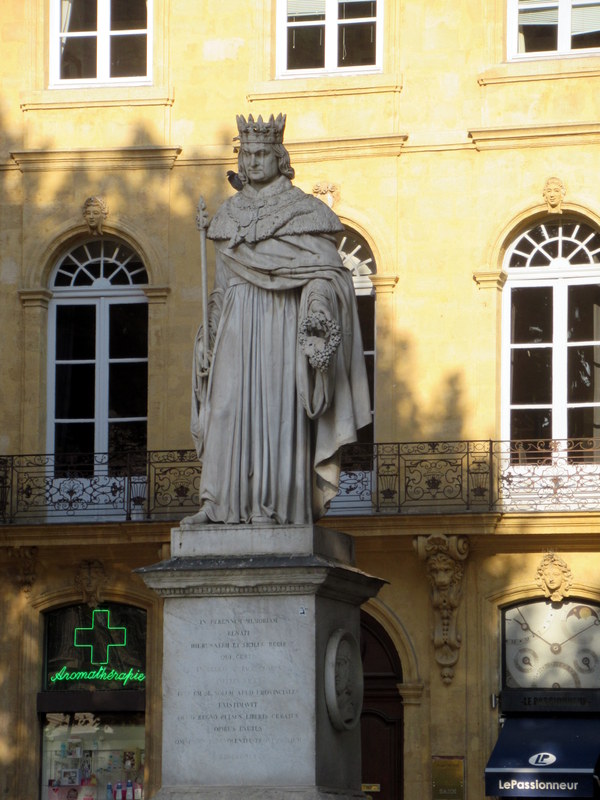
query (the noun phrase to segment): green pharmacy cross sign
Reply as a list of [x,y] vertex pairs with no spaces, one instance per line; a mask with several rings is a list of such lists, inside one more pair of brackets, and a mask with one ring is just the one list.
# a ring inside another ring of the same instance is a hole
[[126,627],[110,626],[110,611],[106,609],[95,609],[92,614],[92,623],[90,627],[76,627],[74,631],[74,647],[90,647],[90,660],[91,664],[104,665],[108,664],[111,647],[122,647],[126,646]]

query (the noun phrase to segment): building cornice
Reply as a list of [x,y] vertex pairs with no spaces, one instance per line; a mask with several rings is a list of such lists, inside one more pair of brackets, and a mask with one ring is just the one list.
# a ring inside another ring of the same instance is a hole
[[579,123],[559,125],[529,125],[506,127],[472,128],[468,132],[468,136],[473,142],[477,150],[506,149],[526,147],[533,147],[578,144],[594,144],[600,142],[600,121],[590,123]]
[[132,147],[96,148],[53,150],[34,150],[12,151],[10,155],[22,173],[32,172],[66,170],[113,169],[126,170],[139,169],[172,169],[181,151],[181,146],[134,146]]

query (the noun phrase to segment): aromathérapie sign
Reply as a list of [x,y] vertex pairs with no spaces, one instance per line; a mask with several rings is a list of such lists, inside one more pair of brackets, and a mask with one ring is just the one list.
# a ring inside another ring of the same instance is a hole
[[46,623],[46,668],[45,691],[94,690],[144,690],[146,680],[146,611],[135,607],[111,603],[103,603],[95,608],[82,604],[58,609],[47,614]]

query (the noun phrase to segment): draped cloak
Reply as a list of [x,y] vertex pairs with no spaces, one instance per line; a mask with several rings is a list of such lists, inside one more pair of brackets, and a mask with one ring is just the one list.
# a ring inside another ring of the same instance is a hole
[[[194,352],[194,381],[192,403],[192,432],[202,467],[199,505],[211,521],[228,523],[271,522],[300,525],[318,519],[338,490],[340,446],[356,441],[356,431],[370,422],[370,400],[352,279],[337,253],[333,234],[343,228],[337,216],[321,201],[292,186],[288,179],[282,176],[259,191],[248,185],[219,208],[207,233],[216,243],[216,281],[209,300],[209,371],[202,371],[203,345],[202,327],[198,332]],[[299,328],[304,317],[319,311],[339,325],[342,340],[324,371],[312,368],[298,341]]]

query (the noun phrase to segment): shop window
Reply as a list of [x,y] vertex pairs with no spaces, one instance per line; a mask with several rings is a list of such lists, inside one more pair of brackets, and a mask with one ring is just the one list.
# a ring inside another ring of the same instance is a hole
[[358,72],[381,67],[381,44],[383,0],[278,0],[278,74],[291,74],[348,71]]
[[[508,277],[503,296],[503,438],[510,438],[511,442],[549,442],[553,440],[569,440],[568,451],[583,450],[575,444],[600,438],[600,231],[585,221],[565,218],[558,222],[553,218],[530,227],[518,236],[507,251],[505,266]],[[585,447],[587,460],[594,458],[595,448]],[[539,456],[540,446],[534,448]]]
[[509,58],[539,57],[543,55],[565,55],[588,52],[600,49],[600,2],[590,2],[590,0],[508,0],[508,45],[507,49]]
[[45,621],[44,687],[37,697],[42,726],[42,759],[41,800],[106,800],[110,791],[117,800],[143,797],[145,754],[145,726],[144,722],[146,665],[146,613],[142,609],[107,602],[94,610],[86,605],[71,606],[46,613]]
[[152,40],[151,34],[152,0],[50,0],[50,85],[129,84],[150,83]]
[[[136,467],[144,473],[147,431],[148,311],[147,301],[142,286],[147,284],[148,276],[140,257],[128,246],[118,240],[105,237],[75,246],[61,259],[55,270],[51,284],[53,294],[49,316],[48,414],[48,451],[55,453],[55,475],[61,478],[75,473],[79,477],[90,477],[101,472],[111,475],[132,474]],[[140,465],[132,464],[130,459],[139,457]]]

